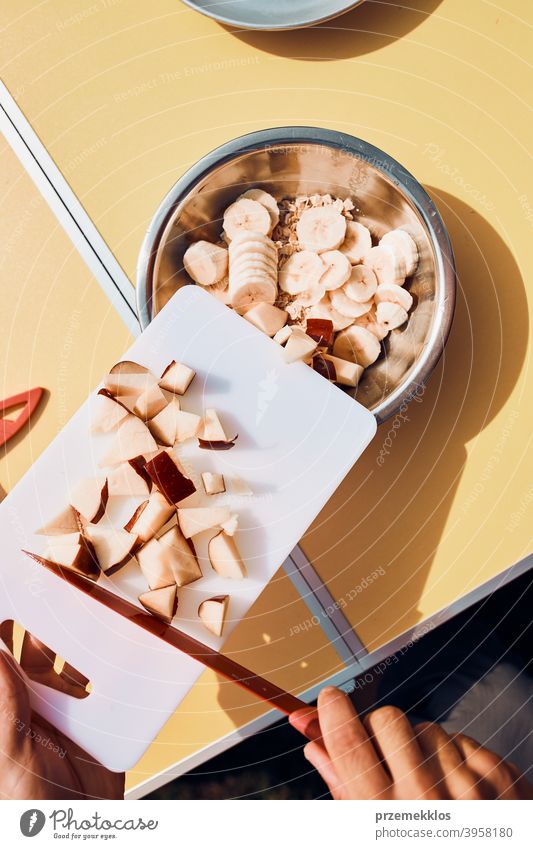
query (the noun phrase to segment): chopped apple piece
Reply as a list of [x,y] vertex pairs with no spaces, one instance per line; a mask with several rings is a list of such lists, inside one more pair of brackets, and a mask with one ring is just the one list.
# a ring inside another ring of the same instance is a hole
[[71,533],[75,533],[80,531],[80,519],[75,509],[69,504],[63,511],[35,532],[36,534],[49,536],[60,535]]
[[148,372],[136,373],[119,372],[106,375],[103,382],[105,387],[111,395],[128,398],[133,397],[137,398],[152,386],[157,383],[157,378]]
[[117,399],[112,396],[105,390],[100,390],[96,399],[96,414],[92,422],[91,432],[95,433],[100,432],[108,432],[118,426],[123,419],[128,415],[128,409]]
[[96,525],[87,525],[84,532],[94,548],[101,570],[106,574],[110,575],[117,571],[129,561],[137,541],[137,536],[124,530]]
[[142,497],[147,497],[152,487],[152,482],[145,469],[145,462],[143,457],[132,459],[111,470],[108,475],[108,491],[109,497],[119,496]]
[[234,539],[222,530],[210,540],[208,547],[208,556],[214,571],[222,577],[234,579],[244,579],[247,575],[247,571],[241,557]]
[[283,355],[286,362],[291,363],[308,359],[314,352],[317,348],[317,342],[297,327],[293,327],[291,334],[283,350]]
[[223,595],[210,598],[205,600],[199,605],[198,612],[199,617],[208,631],[218,637],[222,636],[226,616],[229,602],[229,595]]
[[292,333],[292,325],[286,325],[280,329],[274,336],[274,341],[283,346],[288,340]]
[[108,499],[108,487],[107,478],[83,478],[70,493],[70,503],[74,510],[78,513],[88,522],[97,523],[104,515]]
[[241,496],[251,496],[254,494],[252,489],[245,481],[237,476],[235,475],[231,477],[231,494]]
[[159,537],[158,541],[165,550],[170,559],[173,576],[178,587],[184,586],[202,578],[202,573],[195,554],[191,546],[185,538],[177,525],[175,525]]
[[102,458],[99,464],[102,467],[119,465],[119,464],[157,450],[158,446],[146,425],[135,416],[130,414],[119,426],[112,444]]
[[337,380],[336,370],[334,365],[330,360],[325,358],[322,351],[319,350],[312,358],[312,366],[314,370],[324,378],[332,382],[336,382]]
[[167,399],[157,384],[153,384],[142,393],[136,400],[133,410],[134,414],[140,418],[145,422],[153,418],[163,410],[164,410],[168,403]]
[[176,613],[178,605],[178,599],[175,585],[171,585],[146,592],[142,594],[138,597],[139,601],[145,609],[168,624],[170,624]]
[[152,539],[135,553],[140,567],[151,589],[157,589],[173,583],[180,587],[191,583],[201,578],[202,574],[195,554],[177,526],[173,526],[160,537]]
[[186,539],[188,539],[206,530],[214,528],[220,527],[221,523],[227,521],[231,515],[229,508],[225,507],[194,507],[189,508],[178,508],[178,522],[182,532]]
[[196,490],[194,483],[183,473],[179,466],[170,454],[166,451],[162,451],[146,464],[146,471],[154,483],[165,497],[170,504],[176,504],[194,493]]
[[226,491],[224,477],[220,474],[208,472],[203,472],[201,475],[204,488],[207,495],[214,495],[222,493]]
[[124,361],[120,361],[114,365],[110,371],[111,374],[132,374],[149,373],[149,369],[133,361],[126,360]]
[[364,369],[361,365],[347,361],[329,354],[323,354],[323,359],[332,364],[335,370],[335,382],[352,387],[356,387],[363,373]]
[[70,534],[63,537],[55,537],[49,541],[45,559],[48,563],[65,568],[96,581],[100,574],[100,569],[95,551],[90,541],[80,534],[74,539],[76,535]]
[[198,433],[199,439],[211,442],[229,442],[228,438],[223,428],[217,413],[215,409],[210,408],[205,410],[204,416]]
[[327,348],[333,344],[334,332],[333,322],[329,319],[313,318],[308,318],[306,322],[306,335],[316,341],[318,346],[322,348]]
[[162,411],[161,411],[152,419],[148,423],[148,427],[153,435],[159,443],[168,447],[173,446],[177,439],[178,423],[178,415],[180,411],[180,403],[177,398],[173,398]]
[[183,395],[190,385],[195,376],[195,371],[183,364],[172,361],[164,370],[159,381],[159,385],[161,388],[179,395]]
[[231,514],[230,518],[226,522],[222,522],[220,525],[221,529],[229,536],[233,537],[238,528],[238,514]]
[[286,311],[265,302],[261,302],[252,307],[245,313],[244,318],[268,336],[273,337],[286,323],[289,315]]
[[130,519],[124,527],[125,530],[137,536],[140,542],[146,542],[152,538],[166,523],[174,513],[174,507],[170,505],[161,492],[157,491],[153,491],[148,499],[141,504],[135,511]]
[[201,423],[201,419],[198,415],[180,410],[176,417],[176,442],[181,443],[196,436]]

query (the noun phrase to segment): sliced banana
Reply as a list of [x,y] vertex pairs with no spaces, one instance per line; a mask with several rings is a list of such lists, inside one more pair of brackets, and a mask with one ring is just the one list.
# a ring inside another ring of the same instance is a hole
[[408,315],[405,309],[401,306],[399,304],[387,301],[383,301],[377,304],[376,311],[377,320],[390,331],[400,326],[406,322],[408,318]]
[[183,261],[185,269],[193,280],[203,286],[210,286],[216,284],[226,275],[228,266],[228,253],[226,249],[206,241],[201,240],[190,245],[184,254]]
[[371,309],[372,305],[371,299],[366,303],[358,303],[346,295],[343,289],[339,289],[330,292],[330,298],[333,308],[343,315],[354,319],[363,315]]
[[262,234],[251,233],[249,238],[241,238],[237,237],[229,246],[229,259],[230,263],[236,260],[245,254],[247,255],[255,253],[268,257],[277,263],[277,248],[270,238],[266,237],[259,238]]
[[242,311],[258,303],[264,302],[273,305],[277,296],[277,288],[271,277],[265,274],[259,274],[249,275],[245,274],[234,276],[230,274],[229,287],[229,293],[231,304],[236,311]]
[[328,291],[337,289],[343,286],[349,279],[351,272],[351,265],[347,257],[338,250],[325,251],[321,256],[325,269],[320,281],[321,285]]
[[364,328],[354,324],[339,333],[333,345],[333,354],[342,359],[357,363],[365,368],[373,363],[379,356],[381,349],[380,343],[374,335]]
[[325,289],[321,282],[319,284],[299,294],[293,302],[293,306],[305,308],[314,306],[319,303],[325,294]]
[[357,302],[366,302],[372,298],[378,287],[378,283],[375,273],[369,266],[363,265],[357,265],[352,267],[350,277],[343,290],[348,297]]
[[400,229],[395,229],[385,234],[380,241],[380,245],[390,247],[403,258],[406,268],[406,276],[412,275],[417,268],[419,257],[418,249],[416,243],[407,231]]
[[320,253],[336,250],[344,241],[346,230],[346,219],[341,214],[331,207],[315,207],[304,211],[297,224],[297,235],[300,246],[305,250]]
[[335,310],[327,293],[322,300],[315,305],[306,310],[306,318],[318,318],[330,320],[332,322],[334,331],[337,332],[341,331],[348,327],[353,323],[353,319],[343,315]]
[[253,252],[248,253],[246,252],[236,258],[231,257],[230,264],[230,272],[243,267],[255,266],[270,269],[273,273],[277,274],[277,261],[270,255]]
[[354,324],[362,327],[372,333],[380,342],[388,335],[389,329],[377,321],[375,307],[374,305],[370,311],[355,320]]
[[374,297],[376,304],[380,303],[384,301],[395,303],[401,306],[407,313],[411,308],[413,303],[413,299],[410,293],[403,287],[393,284],[381,284],[376,291]]
[[271,220],[271,230],[279,223],[279,209],[276,199],[269,193],[259,188],[254,188],[246,191],[239,197],[253,200],[262,204],[269,212]]
[[345,255],[351,264],[356,264],[361,262],[364,255],[371,249],[372,245],[370,230],[366,227],[358,222],[348,221],[346,227],[346,232],[344,241],[340,247],[340,251]]
[[223,219],[223,228],[226,240],[231,241],[242,231],[258,232],[265,235],[271,233],[271,220],[269,211],[262,204],[257,201],[245,198],[240,198],[228,207],[225,211]]
[[302,250],[291,255],[280,269],[278,278],[280,288],[285,292],[292,295],[296,295],[318,286],[319,282],[324,270],[324,267],[321,259],[317,253],[306,250]]
[[406,274],[406,266],[402,257],[398,255],[395,251],[385,245],[371,248],[363,257],[364,264],[370,266],[374,272],[378,281],[378,285],[384,284],[390,284],[403,285]]

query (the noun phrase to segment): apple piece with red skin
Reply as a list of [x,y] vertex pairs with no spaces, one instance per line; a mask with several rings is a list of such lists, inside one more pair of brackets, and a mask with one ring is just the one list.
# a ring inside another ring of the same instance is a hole
[[92,422],[91,433],[105,433],[110,431],[117,427],[126,417],[129,413],[128,409],[120,400],[115,398],[106,390],[103,389],[98,392],[96,400],[97,410]]
[[71,504],[66,507],[66,508],[35,532],[35,534],[49,536],[61,535],[78,532],[81,530],[82,523],[78,514]]
[[97,523],[104,515],[108,499],[108,485],[107,478],[84,478],[74,487],[70,494],[70,503],[74,510],[88,522]]
[[196,436],[201,424],[201,419],[198,415],[188,412],[180,410],[176,417],[176,442],[181,443]]
[[178,395],[182,395],[186,392],[195,376],[195,371],[183,364],[173,360],[164,370],[159,381],[159,386],[164,389]]
[[148,388],[137,398],[133,407],[133,413],[146,422],[159,414],[167,406],[168,401],[164,394],[156,382]]
[[317,342],[305,333],[301,328],[293,327],[293,330],[283,349],[283,357],[287,363],[292,363],[304,360],[311,357],[317,348]]
[[101,570],[108,575],[113,574],[128,563],[132,556],[133,551],[138,541],[136,536],[124,530],[96,525],[86,525],[84,532],[85,536],[93,546]]
[[196,492],[196,488],[193,482],[187,477],[183,473],[175,461],[167,451],[162,451],[146,463],[145,468],[153,483],[161,492],[170,504],[176,504]]
[[145,469],[146,464],[143,457],[137,457],[126,462],[112,469],[109,473],[107,478],[108,482],[108,491],[109,497],[121,496],[138,497],[138,496],[146,498],[149,494],[152,488],[152,481]]
[[110,374],[136,374],[149,373],[149,369],[131,360],[125,360],[117,362],[110,370]]
[[333,344],[334,334],[333,322],[328,319],[312,318],[308,318],[306,322],[306,334],[315,341],[316,341],[319,347],[329,348]]
[[228,438],[220,420],[217,411],[212,408],[206,409],[197,435],[200,440],[211,442],[229,442]]
[[178,398],[173,398],[167,403],[166,407],[162,410],[147,423],[149,430],[158,443],[168,447],[173,446],[176,440],[178,427],[177,418],[180,411],[180,403]]
[[201,620],[208,631],[217,637],[221,637],[223,632],[229,601],[229,595],[220,595],[205,600],[198,606],[198,615]]
[[133,398],[137,398],[153,386],[157,384],[157,378],[149,372],[135,373],[122,372],[114,373],[110,372],[103,379],[104,386],[111,395],[116,397]]
[[139,596],[138,599],[141,604],[147,611],[168,624],[170,624],[176,614],[178,605],[178,598],[175,584],[169,586],[147,591]]
[[233,579],[244,579],[247,575],[247,570],[238,550],[234,537],[230,536],[222,530],[212,538],[208,545],[208,557],[215,572],[222,577]]
[[49,541],[45,558],[26,552],[32,557],[45,565],[54,565],[58,567],[67,569],[96,581],[101,573],[97,556],[91,541],[82,534],[67,534],[63,537],[59,536],[53,537]]
[[178,508],[178,524],[185,538],[188,539],[204,531],[220,527],[222,523],[230,519],[231,513],[228,507],[192,507],[190,508]]
[[131,459],[157,451],[158,447],[156,442],[146,425],[134,415],[130,414],[119,426],[114,436],[113,442],[98,464],[102,467],[116,466]]
[[123,528],[138,537],[139,543],[144,543],[151,539],[162,528],[175,512],[174,506],[169,504],[166,498],[159,491],[153,490],[148,499],[138,506],[129,520]]

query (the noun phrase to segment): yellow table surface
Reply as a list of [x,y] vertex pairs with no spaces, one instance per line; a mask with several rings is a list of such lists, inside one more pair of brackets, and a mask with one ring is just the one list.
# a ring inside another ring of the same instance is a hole
[[[295,124],[324,126],[361,136],[396,157],[429,189],[450,231],[458,266],[458,304],[450,341],[425,393],[409,407],[408,420],[386,424],[304,539],[303,547],[335,596],[348,602],[344,612],[369,650],[377,648],[496,575],[530,551],[532,485],[526,456],[531,436],[528,297],[532,290],[533,191],[529,145],[531,118],[525,99],[531,88],[532,14],[528,0],[507,0],[505,5],[487,0],[411,0],[407,8],[371,0],[344,17],[314,30],[280,34],[231,32],[175,1],[67,0],[4,0],[0,9],[2,78],[132,280],[141,238],[160,199],[186,168],[219,143],[257,128]],[[126,333],[35,191],[3,150],[9,175],[1,185],[14,208],[1,208],[2,234],[12,246],[2,253],[4,303],[14,304],[12,313],[2,313],[5,394],[31,382],[46,384],[53,394],[32,433],[12,449],[1,467],[2,484],[9,488],[126,343]],[[318,628],[288,640],[289,629],[308,615],[288,579],[280,575],[229,642],[242,661],[297,690],[340,668],[338,659]],[[132,786],[262,712],[234,687],[222,686],[206,673],[129,778]],[[82,311],[67,355],[63,352],[69,324],[77,309]],[[365,578],[380,566],[385,574],[365,587]],[[383,465],[376,463],[381,449],[387,451]]]

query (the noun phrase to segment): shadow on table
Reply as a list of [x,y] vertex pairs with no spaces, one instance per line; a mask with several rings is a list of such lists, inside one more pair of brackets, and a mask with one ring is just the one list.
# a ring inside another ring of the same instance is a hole
[[408,7],[400,5],[394,0],[366,0],[366,2],[340,17],[316,26],[304,29],[276,32],[261,32],[224,27],[237,38],[255,49],[275,55],[293,58],[322,61],[352,58],[378,50],[404,37],[421,25],[429,15],[435,11],[443,0],[413,0]]
[[[302,545],[337,599],[381,566],[386,570],[387,580],[378,578],[352,600],[344,612],[357,631],[373,635],[371,649],[384,644],[412,625],[437,548],[441,541],[467,457],[466,445],[481,432],[504,406],[518,378],[526,353],[528,334],[528,309],[524,286],[518,266],[503,239],[483,217],[465,203],[444,191],[429,188],[449,231],[456,258],[458,282],[455,317],[447,347],[422,396],[407,408],[408,421],[384,422],[374,440],[305,537]],[[447,528],[447,534],[460,533],[466,538],[470,509],[479,497],[478,478],[456,512],[456,528]],[[448,566],[456,587],[466,583],[478,564],[463,561]],[[495,442],[514,422],[505,420]],[[377,460],[385,445],[387,450],[381,466]]]

